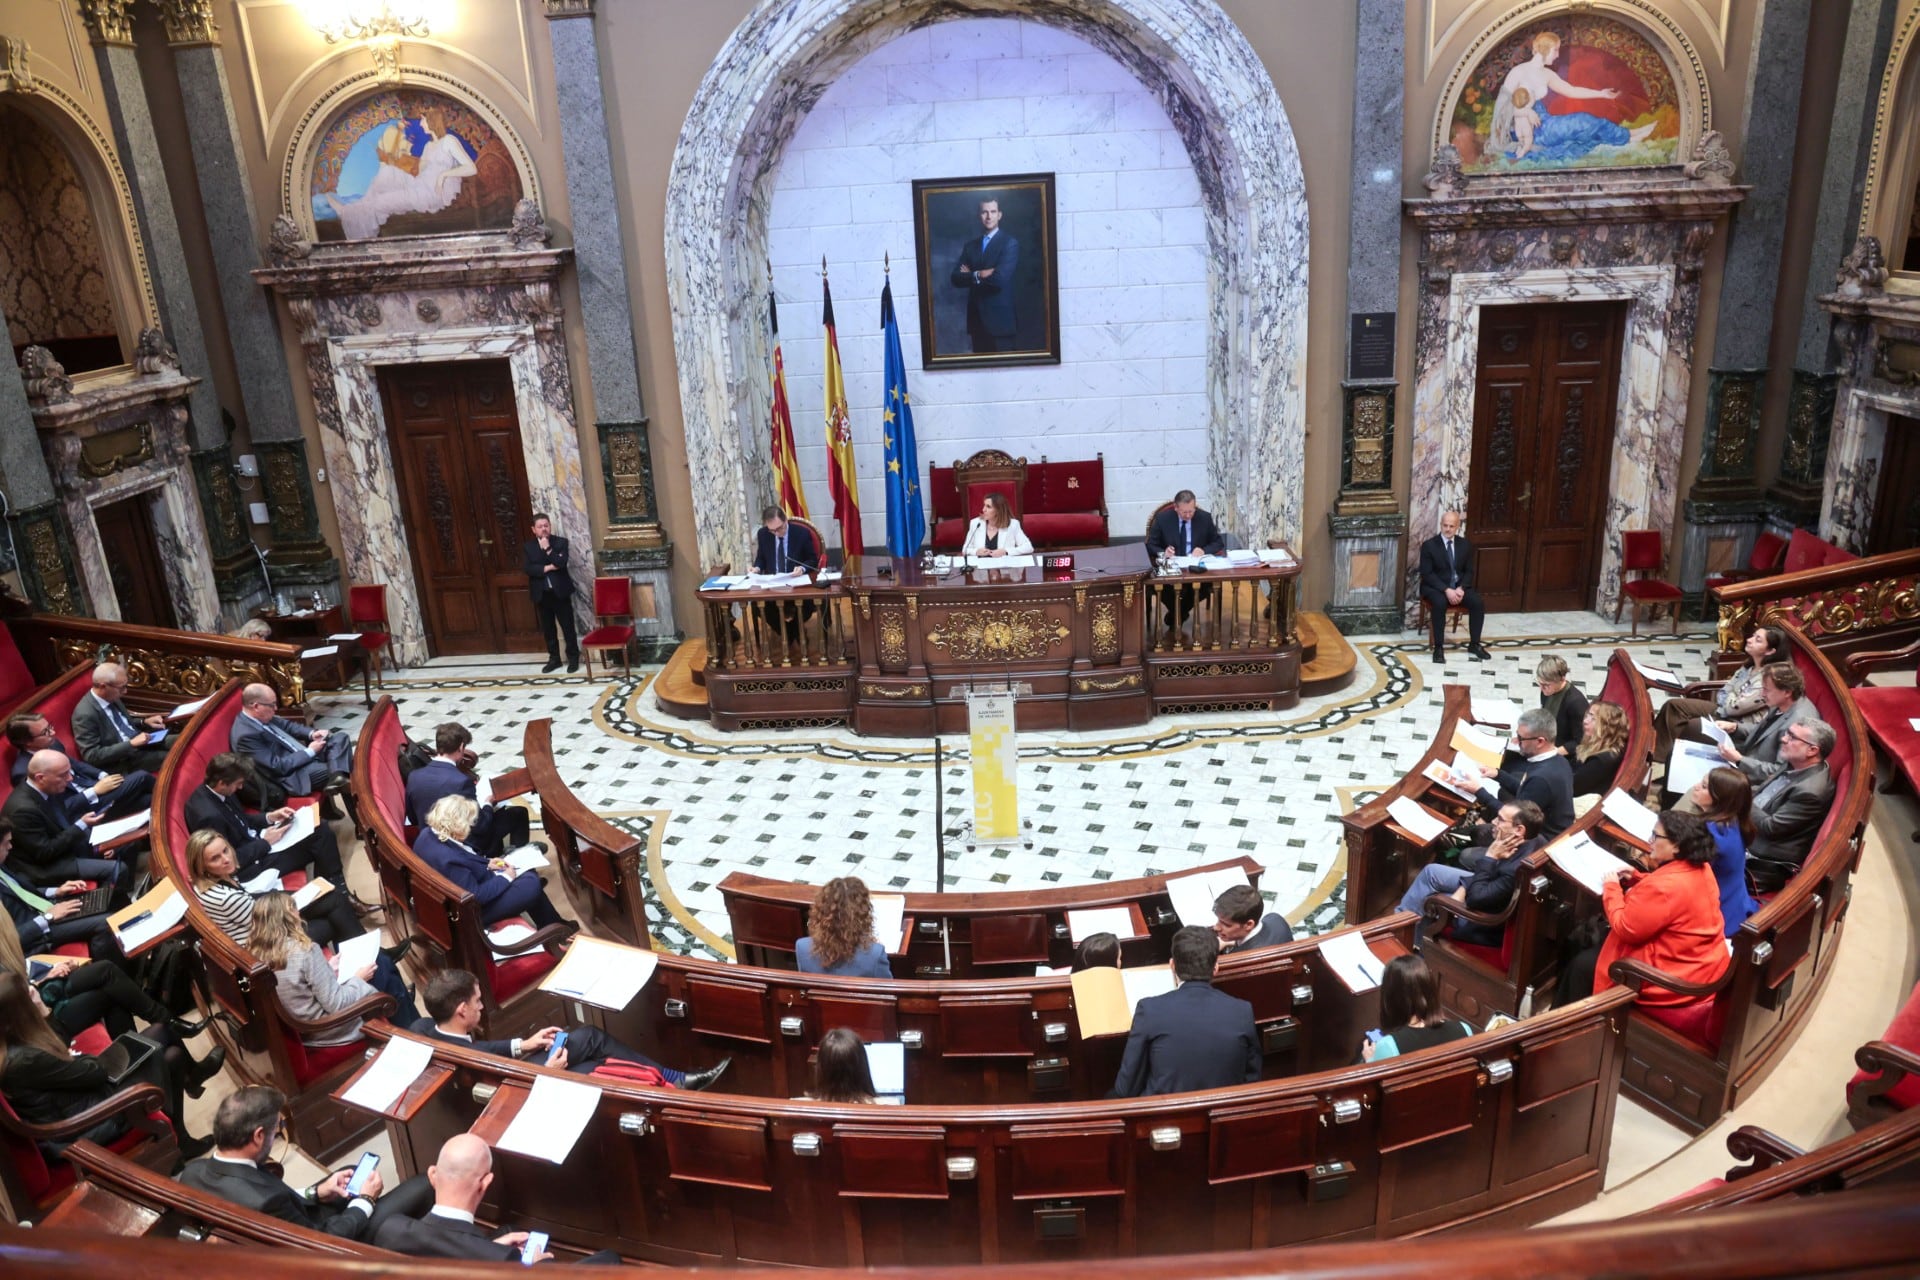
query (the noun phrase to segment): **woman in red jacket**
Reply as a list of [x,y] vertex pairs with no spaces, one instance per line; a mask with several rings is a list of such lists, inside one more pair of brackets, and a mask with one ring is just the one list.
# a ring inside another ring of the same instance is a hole
[[[1729,963],[1717,883],[1712,867],[1716,845],[1701,816],[1669,809],[1658,816],[1645,875],[1624,865],[1604,882],[1602,906],[1610,931],[1603,944],[1575,955],[1564,974],[1556,1004],[1564,1004],[1615,985],[1608,972],[1617,960],[1635,960],[1690,983],[1709,984],[1719,979]],[[1649,984],[1638,997],[1642,1006],[1675,1007],[1692,1003],[1695,998]]]

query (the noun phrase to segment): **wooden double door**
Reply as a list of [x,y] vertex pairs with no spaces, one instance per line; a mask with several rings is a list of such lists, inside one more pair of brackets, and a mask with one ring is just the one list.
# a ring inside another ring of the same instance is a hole
[[1920,547],[1920,420],[1895,415],[1888,418],[1872,525],[1864,554],[1874,555]]
[[149,492],[98,507],[93,514],[122,622],[172,629],[179,625],[160,555],[160,541],[152,508],[157,496]]
[[1475,584],[1489,610],[1553,611],[1593,608],[1613,460],[1613,440],[1625,303],[1566,303],[1486,308],[1482,310],[1466,530],[1476,552]]
[[437,656],[531,651],[544,649],[522,566],[521,547],[529,535],[531,512],[520,431],[508,362],[499,360],[385,367],[378,376],[430,651]]

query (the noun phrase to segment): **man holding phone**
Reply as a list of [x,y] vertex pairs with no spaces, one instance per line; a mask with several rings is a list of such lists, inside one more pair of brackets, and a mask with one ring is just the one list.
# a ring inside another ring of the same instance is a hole
[[[341,1169],[302,1191],[295,1191],[282,1180],[278,1165],[269,1165],[270,1153],[279,1134],[286,1097],[268,1086],[249,1086],[236,1091],[220,1104],[213,1123],[214,1154],[188,1163],[178,1177],[182,1184],[250,1209],[306,1228],[357,1241],[371,1241],[378,1228],[391,1216],[419,1216],[433,1203],[434,1190],[428,1177],[416,1174],[385,1195],[383,1180],[377,1169]],[[349,1189],[359,1175],[357,1190]]]
[[[502,1261],[518,1259],[526,1266],[551,1259],[544,1232],[511,1231],[496,1235],[477,1224],[475,1215],[493,1179],[490,1149],[485,1141],[467,1132],[448,1138],[427,1175],[435,1194],[432,1208],[418,1218],[392,1216],[383,1221],[373,1241],[378,1247],[417,1257]],[[582,1263],[619,1265],[619,1255],[609,1249],[580,1259]]]

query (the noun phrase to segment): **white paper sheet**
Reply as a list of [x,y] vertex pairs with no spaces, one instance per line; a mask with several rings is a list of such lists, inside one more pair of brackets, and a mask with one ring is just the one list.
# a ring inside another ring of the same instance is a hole
[[1710,741],[1717,745],[1732,745],[1732,738],[1712,717],[1702,717],[1699,722],[1702,730]]
[[1619,788],[1613,788],[1603,798],[1601,807],[1604,815],[1639,840],[1651,842],[1658,816]]
[[1294,557],[1284,548],[1263,548],[1258,551],[1259,558],[1263,563],[1283,565],[1289,565],[1294,563]]
[[498,1149],[544,1159],[556,1164],[564,1163],[596,1109],[602,1093],[599,1088],[552,1076],[542,1075],[536,1079],[527,1100],[499,1140]]
[[315,877],[293,893],[292,898],[296,910],[303,910],[320,896],[334,889],[332,883],[324,877]]
[[1910,718],[1910,727],[1915,731],[1920,732],[1920,718]]
[[1127,907],[1113,907],[1070,910],[1066,914],[1071,940],[1076,946],[1087,937],[1097,933],[1108,932],[1123,940],[1137,936],[1132,921],[1132,915]]
[[656,952],[577,935],[566,955],[541,985],[543,989],[613,1011],[624,1010],[651,978],[659,961]]
[[381,935],[376,931],[340,941],[336,949],[337,958],[336,973],[342,978],[357,974],[363,969],[375,963],[380,947]]
[[151,810],[147,809],[119,819],[100,822],[93,827],[90,834],[90,840],[93,846],[103,845],[119,837],[145,828],[150,821]]
[[277,853],[298,843],[317,831],[319,823],[319,805],[308,805],[295,809],[287,831],[280,839],[271,843],[269,848]]
[[816,575],[814,580],[816,584],[825,584],[840,581],[843,573],[837,569],[824,569]]
[[1226,556],[1215,556],[1209,555],[1200,558],[1201,566],[1209,571],[1225,571],[1234,568],[1233,562]]
[[1521,713],[1521,707],[1513,701],[1475,692],[1470,696],[1470,715],[1475,723],[1510,728],[1516,723]]
[[1566,873],[1596,895],[1602,892],[1605,880],[1615,871],[1627,864],[1595,843],[1583,833],[1576,833],[1549,844],[1547,851],[1552,861]]
[[176,890],[152,908],[152,914],[146,919],[120,929],[117,934],[123,951],[130,953],[167,931],[185,917],[187,902]]
[[375,1112],[386,1112],[395,1104],[431,1062],[432,1046],[427,1042],[395,1037],[386,1044],[360,1079],[342,1095],[342,1100]]
[[211,698],[203,698],[197,700],[181,704],[177,706],[167,714],[166,718],[170,720],[190,717],[208,702]]
[[1211,928],[1216,920],[1212,904],[1227,888],[1250,883],[1244,869],[1236,866],[1230,869],[1168,877],[1165,882],[1171,904],[1182,925]]
[[984,569],[1024,569],[1038,567],[1039,561],[1037,555],[1026,554],[995,557],[972,555],[965,557],[965,564],[969,567]]
[[302,650],[299,656],[303,660],[317,659],[335,655],[338,651],[338,645],[325,645]]
[[1648,682],[1679,688],[1681,683],[1672,672],[1635,661],[1634,666]]
[[1358,930],[1345,930],[1325,936],[1319,942],[1318,951],[1351,992],[1359,993],[1374,989],[1380,983],[1385,966],[1368,946],[1363,935]]
[[1685,794],[1714,768],[1728,765],[1717,749],[1710,744],[1675,740],[1669,761],[1665,784],[1666,789],[1681,795]]
[[1423,845],[1431,842],[1446,831],[1447,824],[1433,816],[1415,801],[1406,797],[1399,797],[1389,803],[1387,811],[1393,820],[1416,836]]
[[504,955],[496,948],[518,944],[532,936],[535,931],[528,925],[517,923],[504,925],[487,933],[491,945],[494,949],[493,953],[496,960],[505,960],[515,958],[511,955]]
[[[281,872],[269,867],[250,879],[241,881],[241,887],[250,895],[257,896],[279,890],[282,884]],[[299,905],[296,901],[296,910]]]
[[1422,771],[1423,776],[1463,799],[1474,800],[1478,798],[1476,786],[1456,779],[1455,770],[1451,769],[1442,761],[1433,760]]
[[864,1045],[870,1072],[876,1095],[886,1095],[905,1096],[905,1070],[904,1045],[899,1042],[877,1042]]
[[1152,965],[1147,967],[1121,970],[1121,974],[1129,1015],[1136,1008],[1141,1000],[1174,990],[1177,984],[1171,969],[1165,965]]
[[1225,558],[1232,566],[1251,566],[1260,563],[1260,556],[1258,552],[1250,549],[1229,549],[1225,554]]
[[749,574],[746,585],[754,588],[769,589],[782,589],[807,585],[810,580],[807,570],[797,569],[784,574]]
[[888,954],[896,954],[903,949],[905,897],[899,894],[871,894],[870,899],[872,908],[875,938],[880,942]]
[[547,867],[549,863],[546,855],[536,848],[529,845],[507,853],[501,860],[516,876],[532,870],[536,870]]
[[347,642],[359,642],[362,633],[353,632],[331,634],[326,637],[328,641],[336,643]]

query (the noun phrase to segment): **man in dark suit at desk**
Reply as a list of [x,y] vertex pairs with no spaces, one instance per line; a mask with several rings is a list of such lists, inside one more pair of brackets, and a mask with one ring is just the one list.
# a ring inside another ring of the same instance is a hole
[[1218,941],[1221,955],[1290,942],[1293,936],[1288,922],[1279,913],[1264,913],[1264,904],[1259,892],[1248,885],[1234,885],[1223,891],[1212,904],[1216,920],[1213,931]]
[[[241,696],[241,710],[232,723],[229,740],[232,751],[250,759],[264,779],[276,783],[287,795],[301,796],[345,790],[349,782],[352,745],[349,735],[320,730],[277,716],[278,695],[269,685],[257,683],[246,685]],[[323,815],[331,820],[343,815],[329,804],[323,804]]]
[[124,958],[105,913],[82,915],[83,904],[77,896],[85,892],[85,880],[43,881],[18,868],[7,867],[14,836],[10,820],[0,816],[0,900],[17,935],[23,953],[31,956],[71,942],[86,942],[92,960],[124,964]]
[[1448,511],[1441,517],[1440,532],[1421,545],[1419,563],[1419,591],[1427,605],[1431,634],[1433,659],[1443,663],[1447,608],[1466,608],[1469,620],[1469,651],[1477,662],[1491,658],[1481,641],[1485,613],[1484,606],[1473,584],[1474,573],[1472,544],[1459,531],[1462,518],[1457,511]]
[[967,327],[973,353],[992,353],[1014,348],[1017,331],[1013,294],[1016,284],[1019,255],[1018,241],[1009,233],[1000,231],[1001,211],[997,198],[980,201],[977,211],[983,234],[977,239],[968,239],[949,281],[954,287],[968,290]]
[[155,777],[143,769],[124,774],[108,773],[75,756],[57,737],[48,718],[28,712],[15,714],[7,723],[6,734],[16,753],[11,772],[14,787],[24,784],[31,755],[46,749],[66,754],[72,767],[74,789],[70,794],[69,815],[77,819],[81,813],[99,810],[109,818],[124,816],[148,806]]
[[165,732],[165,719],[157,714],[141,716],[127,712],[123,701],[129,682],[125,667],[108,661],[94,667],[92,690],[76,704],[69,720],[81,755],[90,764],[101,769],[158,771],[167,757],[168,745],[155,745],[154,737]]
[[[517,1260],[529,1234],[521,1230],[495,1235],[477,1225],[476,1214],[493,1180],[491,1150],[485,1141],[469,1133],[460,1133],[445,1141],[427,1175],[435,1194],[433,1206],[419,1218],[388,1216],[373,1238],[376,1245],[408,1256],[501,1262]],[[619,1254],[609,1249],[581,1258],[581,1263],[619,1265]],[[530,1262],[550,1260],[553,1254],[543,1251]]]
[[1787,727],[1780,741],[1780,755],[1787,768],[1767,781],[1754,793],[1751,815],[1757,834],[1748,847],[1748,871],[1756,891],[1773,892],[1784,886],[1803,864],[1833,803],[1835,787],[1826,759],[1835,744],[1836,734],[1826,722],[1812,718]]
[[[1225,541],[1209,512],[1199,508],[1192,490],[1181,490],[1175,497],[1171,506],[1157,513],[1150,525],[1146,540],[1146,549],[1151,561],[1198,555],[1220,555],[1225,553]],[[1173,632],[1177,625],[1190,627],[1195,601],[1207,599],[1213,592],[1210,586],[1183,586],[1177,588],[1165,585],[1161,590],[1167,632]]]
[[[805,527],[790,523],[779,506],[769,504],[762,509],[763,526],[757,533],[755,555],[751,568],[755,574],[779,574],[801,569],[815,575],[823,567],[821,551],[812,533]],[[758,606],[766,626],[784,633],[789,642],[798,641],[801,622],[816,613],[811,601],[801,601],[797,609],[789,602],[769,601]]]
[[1178,983],[1174,991],[1141,1000],[1135,1010],[1127,1044],[1110,1099],[1183,1092],[1257,1082],[1262,1076],[1262,1057],[1251,1004],[1218,991],[1211,985],[1218,956],[1218,942],[1212,929],[1188,925],[1177,931],[1172,941],[1170,966]]
[[377,1170],[366,1179],[359,1194],[348,1195],[349,1169],[338,1170],[299,1193],[284,1183],[277,1166],[264,1168],[278,1134],[287,1098],[269,1086],[246,1086],[221,1102],[213,1123],[214,1154],[189,1162],[178,1176],[183,1185],[245,1208],[309,1229],[356,1241],[369,1241],[391,1215],[416,1216],[426,1211],[433,1202],[433,1188],[425,1175],[414,1175],[383,1196],[383,1179]]
[[[282,873],[307,869],[344,890],[346,882],[336,838],[331,828],[323,821],[311,835],[275,853],[270,846],[287,833],[294,811],[286,808],[260,813],[249,812],[238,801],[237,794],[248,777],[244,760],[235,752],[217,754],[208,762],[203,783],[187,797],[184,809],[188,831],[216,830],[232,848],[238,864],[238,879],[249,879],[269,867]],[[378,909],[355,898],[351,899],[361,915]]]
[[58,751],[46,750],[30,756],[26,782],[14,788],[0,809],[0,813],[11,823],[15,838],[13,858],[16,873],[51,885],[75,879],[110,884],[123,880],[125,864],[117,860],[91,856],[93,848],[91,832],[104,815],[89,810],[72,817],[71,793],[73,774],[71,763]]
[[542,672],[552,672],[561,666],[560,636],[564,634],[569,672],[578,672],[581,662],[573,606],[574,585],[570,572],[570,544],[567,538],[553,535],[550,518],[545,513],[536,513],[531,524],[532,538],[523,543],[523,570],[528,576],[530,593],[549,655]]
[[479,855],[491,859],[529,843],[530,819],[527,810],[521,806],[482,804],[477,799],[477,777],[469,770],[479,759],[470,749],[472,734],[461,724],[450,722],[435,727],[435,757],[409,774],[405,786],[407,821],[416,827],[425,827],[427,815],[437,801],[452,794],[474,801],[480,813],[466,840]]

